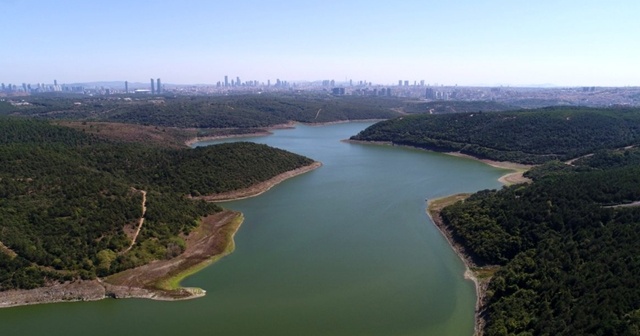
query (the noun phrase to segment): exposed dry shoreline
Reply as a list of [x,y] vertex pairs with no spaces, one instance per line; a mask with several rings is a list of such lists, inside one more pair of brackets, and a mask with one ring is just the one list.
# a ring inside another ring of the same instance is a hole
[[232,134],[211,136],[197,137],[188,140],[183,143],[189,147],[196,143],[204,141],[219,140],[223,139],[236,138],[242,138],[273,135],[272,130],[281,129],[289,129],[295,127],[295,122],[288,122],[290,123],[281,124],[268,127],[265,131],[261,131],[242,134]]
[[[535,165],[529,165],[505,161],[497,161],[486,159],[482,159],[469,155],[458,152],[437,152],[447,155],[469,159],[481,162],[496,168],[512,170],[513,172],[501,176],[498,180],[501,184],[508,185],[523,183],[529,183],[532,181],[522,175]],[[341,141],[351,143],[366,144],[403,147],[435,152],[423,148],[412,146],[395,144],[391,142],[381,141],[369,141],[345,139]]]
[[[184,253],[170,260],[154,261],[145,265],[118,273],[104,279],[84,280],[50,284],[44,287],[27,290],[12,290],[0,292],[0,308],[5,308],[26,305],[63,302],[86,301],[95,301],[107,298],[141,298],[170,301],[196,298],[204,295],[206,291],[195,288],[162,289],[157,285],[158,281],[169,279],[204,264],[208,264],[229,253],[228,245],[233,246],[233,235],[242,221],[242,215],[237,212],[226,210],[203,218],[201,225],[185,238],[187,248]],[[225,235],[225,228],[232,231]]]
[[477,298],[475,306],[474,331],[474,335],[479,336],[483,334],[484,326],[486,322],[483,316],[487,289],[493,273],[497,270],[497,266],[492,266],[478,267],[470,256],[463,245],[457,243],[453,237],[453,233],[444,223],[440,214],[441,210],[445,207],[458,201],[462,201],[472,194],[458,194],[427,201],[427,214],[438,230],[443,236],[458,256],[463,262],[465,266],[464,278],[470,280],[474,283]]
[[[50,284],[46,286],[29,290],[12,290],[0,292],[0,308],[4,308],[36,304],[79,301],[93,301],[109,298],[142,298],[158,300],[180,300],[196,298],[205,295],[205,291],[197,288],[181,288],[166,290],[158,287],[162,281],[170,281],[197,270],[219,259],[234,250],[233,236],[243,220],[238,221],[238,217],[242,218],[240,213],[227,210],[223,212],[205,217],[199,227],[186,238],[187,246],[184,253],[170,260],[154,261],[148,264],[113,275],[105,279],[85,280]],[[211,196],[209,201],[232,200],[256,196],[265,192],[277,184],[289,178],[308,172],[321,166],[321,162],[315,162],[310,165],[286,172],[246,189]]]
[[244,138],[262,136],[266,136],[274,134],[268,131],[262,132],[255,132],[243,134],[234,134],[226,135],[210,136],[198,137],[185,141],[185,145],[189,147],[196,143],[205,141],[218,140],[232,138]]
[[247,188],[222,193],[195,197],[192,198],[213,202],[221,202],[238,200],[257,196],[267,191],[276,185],[290,178],[306,173],[322,166],[322,163],[318,162],[311,163],[312,164],[289,171],[278,175],[266,181],[259,183]]

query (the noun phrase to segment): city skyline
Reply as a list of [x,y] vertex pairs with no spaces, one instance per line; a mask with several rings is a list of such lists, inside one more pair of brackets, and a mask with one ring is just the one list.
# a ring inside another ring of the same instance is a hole
[[27,83],[49,83],[53,77],[62,83],[113,81],[146,82],[151,74],[156,78],[168,78],[172,84],[214,84],[227,76],[265,83],[279,79],[291,82],[331,79],[341,82],[363,80],[383,85],[393,85],[400,80],[467,86],[525,86],[551,84],[558,86],[640,86],[640,46],[634,42],[640,31],[634,15],[640,10],[640,4],[634,1],[544,1],[523,4],[504,0],[481,3],[469,1],[441,2],[412,1],[377,3],[356,0],[347,2],[329,1],[292,2],[246,1],[239,3],[213,3],[202,1],[190,1],[185,3],[127,2],[92,3],[66,0],[54,3],[31,1],[1,0],[5,14],[4,29],[0,30],[0,37],[9,48],[0,60],[0,82],[18,84]]

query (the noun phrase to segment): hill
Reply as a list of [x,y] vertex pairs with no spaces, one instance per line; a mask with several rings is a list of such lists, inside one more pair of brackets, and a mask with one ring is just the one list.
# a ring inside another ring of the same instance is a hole
[[412,113],[441,114],[452,113],[483,112],[492,112],[513,110],[514,106],[507,105],[507,104],[489,101],[432,101],[428,102],[418,101],[410,101],[404,103],[403,110],[406,113]]
[[[75,278],[88,279],[111,274],[159,259],[171,258],[183,252],[185,247],[184,236],[198,226],[202,217],[221,211],[217,205],[188,199],[186,195],[199,196],[245,188],[291,170],[312,164],[310,159],[264,145],[249,143],[238,143],[188,149],[178,149],[110,141],[67,128],[41,121],[0,118],[0,290],[40,287],[49,281],[60,281]],[[131,245],[134,229],[140,218],[145,218],[135,245]]]
[[0,109],[0,114],[25,116],[52,119],[130,123],[166,127],[193,128],[254,128],[269,127],[292,122],[317,123],[369,119],[386,119],[395,117],[401,114],[390,109],[401,104],[397,99],[388,97],[331,96],[314,94],[276,95],[257,95],[218,96],[161,96],[157,97],[139,96],[117,96],[72,98],[40,96],[23,98],[30,104]]
[[441,217],[457,242],[461,244],[479,266],[494,265],[501,266],[490,281],[482,315],[486,322],[484,333],[488,335],[636,335],[640,329],[640,291],[637,286],[640,276],[640,264],[637,257],[640,253],[640,206],[640,150],[634,149],[598,152],[592,156],[576,161],[573,166],[555,161],[533,169],[528,175],[535,180],[532,184],[506,187],[498,191],[482,191],[441,211]]
[[551,160],[566,160],[588,154],[600,149],[617,148],[640,143],[640,109],[602,109],[563,107],[555,107],[531,110],[485,113],[463,113],[436,115],[415,115],[405,116],[377,123],[350,138],[354,140],[390,142],[394,144],[413,146],[438,151],[455,151],[486,159],[532,164],[542,163]]

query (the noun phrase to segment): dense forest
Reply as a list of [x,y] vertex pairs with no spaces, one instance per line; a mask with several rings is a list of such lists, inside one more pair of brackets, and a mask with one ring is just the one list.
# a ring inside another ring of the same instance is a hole
[[35,96],[26,98],[29,104],[0,109],[0,114],[26,116],[50,119],[121,122],[166,127],[197,128],[254,128],[267,127],[287,123],[291,121],[311,123],[369,119],[387,119],[400,115],[390,109],[403,104],[395,97],[372,97],[289,94],[270,94],[254,95],[206,96],[167,96],[151,97],[137,96],[123,97],[73,98],[49,96]]
[[501,161],[537,164],[552,160],[566,160],[588,154],[601,149],[619,148],[640,143],[640,109],[598,109],[579,107],[553,107],[535,110],[483,113],[464,113],[433,115],[411,115],[380,122],[364,130],[351,138],[355,140],[391,142],[395,144],[419,147],[437,151],[456,151],[478,157]]
[[640,149],[630,148],[619,150],[599,151],[568,165],[554,160],[533,169],[527,175],[535,181],[531,184],[506,187],[498,191],[483,191],[444,209],[441,213],[444,223],[452,229],[454,238],[463,245],[478,265],[494,264],[502,266],[489,283],[487,305],[482,313],[487,321],[485,335],[638,335],[640,331],[640,290],[637,285],[640,278],[640,202]]
[[438,114],[455,113],[478,112],[487,112],[506,111],[515,109],[514,107],[506,104],[490,101],[451,101],[437,100],[428,102],[422,101],[409,101],[404,103],[403,110],[406,113],[417,113]]
[[[158,259],[170,258],[182,252],[185,245],[182,237],[198,224],[200,218],[221,210],[217,205],[188,199],[187,195],[211,194],[246,187],[284,172],[313,163],[310,159],[263,145],[248,143],[235,143],[189,149],[174,149],[105,140],[69,128],[52,125],[45,121],[0,117],[0,290],[41,287],[46,281],[104,276]],[[142,191],[146,192],[147,207],[144,224],[136,243],[130,251],[123,253],[132,241],[128,233],[142,215]]]

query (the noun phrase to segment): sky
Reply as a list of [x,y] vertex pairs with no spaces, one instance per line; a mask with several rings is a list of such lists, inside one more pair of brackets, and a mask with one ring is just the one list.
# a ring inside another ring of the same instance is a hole
[[147,82],[151,78],[162,78],[163,83],[188,84],[215,84],[226,76],[263,82],[268,80],[309,81],[322,79],[365,81],[381,84],[397,84],[398,80],[421,81],[441,85],[524,86],[550,84],[561,86],[640,86],[640,0],[544,0],[528,1],[506,0],[382,0],[275,0],[183,0],[179,1],[145,0],[76,1],[72,0],[0,0],[0,82],[16,84],[27,83],[69,83],[103,81]]

